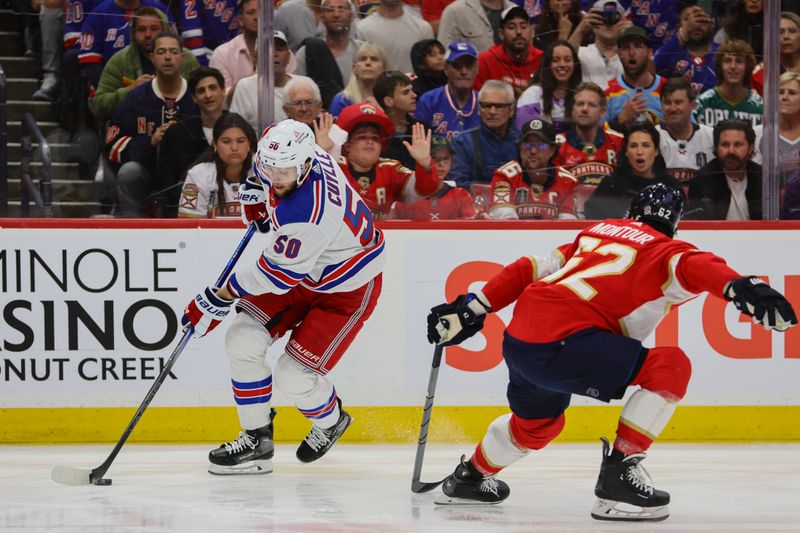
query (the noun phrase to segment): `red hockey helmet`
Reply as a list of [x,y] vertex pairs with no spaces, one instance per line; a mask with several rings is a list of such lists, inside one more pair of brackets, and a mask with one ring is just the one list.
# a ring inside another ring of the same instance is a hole
[[367,103],[353,104],[346,107],[340,112],[336,122],[338,126],[349,134],[358,126],[365,123],[375,124],[379,130],[383,148],[385,149],[388,144],[390,138],[394,135],[395,129],[394,125],[383,110],[373,104]]

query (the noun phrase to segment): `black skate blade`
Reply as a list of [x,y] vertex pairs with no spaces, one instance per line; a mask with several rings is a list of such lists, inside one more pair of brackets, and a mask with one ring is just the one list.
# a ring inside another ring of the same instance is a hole
[[213,475],[225,476],[238,475],[263,475],[273,473],[273,465],[271,460],[258,460],[256,461],[249,461],[246,463],[231,466],[227,465],[220,465],[210,464],[208,468],[208,472]]
[[486,502],[469,499],[459,498],[448,496],[443,493],[438,495],[434,500],[434,504],[445,506],[485,506],[496,505],[502,502],[504,500],[500,500],[492,502]]

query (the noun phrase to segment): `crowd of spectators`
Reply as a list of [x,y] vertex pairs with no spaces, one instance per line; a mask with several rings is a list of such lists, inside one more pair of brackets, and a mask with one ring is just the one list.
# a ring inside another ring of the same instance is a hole
[[[53,101],[56,114],[79,113],[105,146],[102,164],[106,213],[118,217],[183,216],[237,216],[238,183],[247,178],[259,134],[257,56],[271,43],[274,73],[273,119],[294,118],[312,127],[319,145],[334,156],[379,218],[418,219],[560,219],[622,217],[631,197],[648,184],[661,181],[683,189],[688,198],[687,219],[761,220],[764,0],[285,0],[276,3],[273,36],[258,36],[260,0],[15,0],[21,12],[39,13],[38,22],[29,15],[25,47],[33,50],[37,33],[43,74],[33,99]],[[780,92],[769,96],[779,101],[781,211],[784,218],[800,217],[800,0],[783,0],[780,24]]]

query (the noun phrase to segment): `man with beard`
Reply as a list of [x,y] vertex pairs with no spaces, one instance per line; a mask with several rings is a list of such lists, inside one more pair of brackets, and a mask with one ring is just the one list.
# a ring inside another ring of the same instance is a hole
[[491,79],[503,81],[510,84],[514,88],[516,98],[528,87],[533,74],[539,66],[543,52],[531,44],[533,36],[533,27],[530,22],[527,12],[522,7],[512,6],[504,10],[501,16],[501,22],[499,33],[502,42],[495,44],[489,49],[479,54],[479,69],[474,88],[478,91],[486,81]]
[[[136,87],[152,80],[156,71],[149,57],[153,50],[153,38],[162,31],[169,31],[169,23],[165,14],[153,7],[141,7],[132,17],[131,34],[131,43],[110,58],[103,68],[95,94],[90,101],[90,106],[100,124],[104,124],[110,117],[114,110],[129,92]],[[192,70],[200,65],[197,60],[188,48],[183,48],[183,60],[181,64],[181,75],[186,78]]]
[[572,173],[581,184],[596,185],[606,176],[612,172],[623,144],[623,136],[616,132],[603,127],[607,103],[602,89],[594,83],[584,82],[576,86],[572,115],[572,127],[564,133],[564,139],[554,160],[555,165],[563,166]]
[[493,219],[576,219],[573,190],[578,182],[573,175],[559,166],[554,166],[553,159],[557,149],[555,130],[551,123],[538,119],[533,119],[524,125],[519,143],[519,152],[520,162],[513,160],[495,171],[491,185],[491,201],[488,215]]
[[720,122],[714,129],[714,142],[716,158],[700,169],[689,184],[689,199],[690,211],[687,218],[711,220],[760,220],[762,216],[762,196],[761,192],[762,178],[762,166],[749,160],[755,145],[755,134],[752,127],[748,121],[735,119]]
[[297,63],[295,74],[308,76],[316,82],[320,89],[323,105],[327,109],[335,95],[343,89],[350,76],[355,58],[361,42],[352,38],[350,32],[354,16],[354,11],[350,0],[323,0],[321,7],[321,21],[325,29],[324,39],[310,37],[304,40],[296,55]]
[[690,79],[693,85],[695,93],[699,94],[714,87],[717,81],[714,66],[714,59],[718,45],[712,41],[714,30],[714,22],[701,7],[695,5],[684,7],[681,11],[680,27],[676,35],[663,44],[655,55],[654,59],[657,72],[664,77],[686,77]]
[[653,111],[661,121],[663,117],[660,99],[660,90],[666,79],[649,71],[648,67],[652,51],[650,47],[646,31],[642,27],[630,26],[621,32],[618,41],[618,51],[624,72],[609,82],[606,94],[608,101],[606,119],[612,129],[621,132],[634,121],[643,119],[645,111]]
[[443,86],[429,91],[418,100],[414,118],[430,127],[435,135],[442,136],[450,140],[456,135],[467,129],[476,127],[481,123],[477,112],[478,92],[472,89],[478,70],[478,54],[476,48],[468,42],[450,42],[445,57],[445,74],[448,82]]
[[156,74],[154,79],[131,90],[116,109],[109,123],[105,141],[108,160],[110,164],[118,168],[116,185],[118,198],[115,215],[121,217],[146,217],[146,208],[155,184],[154,176],[159,145],[170,127],[199,113],[188,89],[188,81],[181,76],[180,71],[183,55],[179,37],[173,33],[161,32],[153,40],[153,51],[150,58],[154,65]]

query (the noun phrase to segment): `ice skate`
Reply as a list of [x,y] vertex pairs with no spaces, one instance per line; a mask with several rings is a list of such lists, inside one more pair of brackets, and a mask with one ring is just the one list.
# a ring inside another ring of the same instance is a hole
[[441,505],[487,505],[500,503],[508,497],[510,493],[509,487],[505,482],[498,480],[493,476],[484,477],[463,455],[460,463],[452,474],[445,479],[442,486],[442,495],[437,496],[435,503]]
[[632,454],[620,460],[611,459],[611,447],[608,440],[603,438],[603,458],[601,469],[595,489],[595,494],[598,498],[591,512],[591,516],[598,520],[627,521],[664,521],[669,515],[668,505],[671,497],[667,492],[655,489],[652,484],[652,480],[640,462],[646,457],[644,453]]
[[298,448],[296,454],[298,460],[304,463],[309,463],[317,460],[323,456],[341,436],[353,421],[353,417],[343,410],[341,400],[337,398],[341,415],[335,425],[329,428],[325,429],[313,424],[310,431]]
[[235,440],[224,444],[208,453],[210,464],[208,468],[209,473],[217,475],[233,475],[266,474],[273,472],[272,458],[274,454],[273,429],[273,420],[276,414],[275,409],[270,410],[270,423],[264,427],[253,430],[243,430]]

